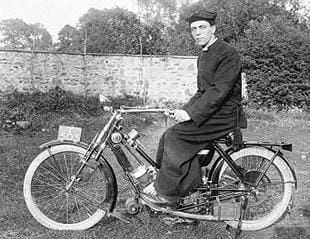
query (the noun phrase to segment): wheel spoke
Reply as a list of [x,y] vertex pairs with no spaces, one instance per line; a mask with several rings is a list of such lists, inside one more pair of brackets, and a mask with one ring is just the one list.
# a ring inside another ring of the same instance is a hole
[[69,170],[67,162],[67,158],[65,153],[64,155],[65,169],[67,177],[67,180],[70,181],[70,175],[68,170]]
[[41,211],[44,211],[50,204],[51,203],[62,195],[61,194],[60,192],[58,193],[57,194],[54,198],[52,198],[48,201],[46,202],[44,208],[43,207]]
[[51,171],[47,169],[43,166],[42,167],[43,169],[52,176],[55,176],[53,177],[59,180],[59,181],[63,181],[63,179],[59,178],[56,174]]
[[59,193],[52,193],[47,195],[37,196],[35,197],[36,201],[39,201],[46,198],[50,198],[52,196],[50,195],[57,194]]
[[102,193],[98,193],[93,190],[95,189],[88,189],[80,188],[76,188],[78,192],[79,191],[81,192],[85,195],[88,195],[92,198],[100,198],[102,197]]
[[89,214],[91,214],[91,210],[87,208],[83,202],[87,203],[87,205],[91,205],[93,208],[98,209],[100,204],[96,205],[89,199],[86,197],[82,195],[74,193],[75,194],[72,194],[74,197],[80,199],[81,201],[82,206],[84,207]]
[[[54,167],[47,161],[43,163],[47,164],[47,166],[51,167],[54,171],[55,173],[60,171],[61,170],[54,169],[56,168]],[[62,181],[67,182],[67,181],[63,176],[61,173],[61,171],[60,174],[56,174],[63,179],[62,180]],[[59,167],[56,163],[56,167],[59,169]],[[54,158],[54,156],[51,157]],[[43,167],[42,164],[41,167]]]
[[60,184],[52,184],[45,181],[39,180],[41,179],[36,178],[35,180],[44,183],[42,184],[46,184],[46,186],[50,186],[56,189],[62,190],[64,188],[58,187],[56,186],[63,186]]
[[62,168],[61,165],[60,163],[59,165],[59,162],[55,156],[56,155],[52,155],[52,159],[53,158],[55,163],[58,168],[60,173],[64,179],[66,183],[67,182],[69,181],[65,178],[65,173],[64,173]]
[[[48,175],[43,174],[40,172],[36,172],[35,179],[36,180],[43,182],[50,183],[54,184],[54,180],[50,177],[46,176]],[[58,181],[57,180],[55,185],[64,185]]]
[[71,159],[70,160],[71,164],[70,169],[70,175],[74,174],[73,173],[74,167],[75,169],[76,162],[79,162],[81,160],[75,160],[75,156],[74,158],[72,153],[71,155]]
[[268,187],[282,185],[283,187],[284,182],[280,180],[278,181],[276,181],[264,183],[259,184],[259,188],[260,186],[264,187]]
[[222,181],[225,183],[227,183],[225,180],[230,180],[234,182],[232,183],[235,183],[239,181],[240,181],[235,175],[231,176],[231,175],[226,174],[221,178],[225,179]]
[[69,198],[67,194],[66,197],[66,223],[69,223]]
[[265,168],[264,167],[265,160],[260,160],[259,165],[256,169],[259,171],[263,171],[259,169]]
[[[93,200],[89,199],[88,195],[89,196],[92,196],[88,194],[82,190],[78,189],[77,190],[78,192],[82,193],[80,194],[76,193],[75,195],[78,195],[86,199],[87,200],[91,201],[89,202],[95,201],[99,206],[101,202],[96,201],[96,199],[92,197]],[[84,195],[80,195],[82,194],[83,194]]]
[[[66,201],[64,201],[58,211],[55,217],[56,219],[60,217],[58,216],[61,212],[63,207],[65,207],[66,203]],[[61,216],[60,218],[62,218]]]
[[75,196],[73,195],[74,200],[75,202],[76,208],[77,208],[80,221],[82,220],[81,214],[78,203],[77,204],[77,200]]

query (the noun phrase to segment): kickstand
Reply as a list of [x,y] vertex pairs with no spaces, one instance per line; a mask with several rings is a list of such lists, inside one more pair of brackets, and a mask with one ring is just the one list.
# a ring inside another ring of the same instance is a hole
[[126,223],[130,223],[127,219],[127,218],[123,216],[121,212],[117,211],[115,211],[111,213],[108,213],[108,216],[112,216]]
[[238,224],[235,235],[235,239],[238,239],[241,234],[242,230],[241,231],[242,220],[243,220],[245,216],[245,211],[248,203],[248,199],[246,196],[245,198],[241,204],[241,208]]

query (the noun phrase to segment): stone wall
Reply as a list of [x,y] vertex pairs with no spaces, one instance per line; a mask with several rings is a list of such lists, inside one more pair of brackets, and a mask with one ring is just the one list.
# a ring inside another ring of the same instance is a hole
[[196,90],[196,57],[158,56],[112,55],[93,55],[63,54],[47,52],[36,52],[0,51],[0,90],[1,94],[15,90],[24,91],[32,91],[36,90],[45,91],[56,86],[69,90],[77,94],[95,95],[100,94],[107,96],[116,96],[124,94],[146,97],[153,101],[166,101],[185,102]]

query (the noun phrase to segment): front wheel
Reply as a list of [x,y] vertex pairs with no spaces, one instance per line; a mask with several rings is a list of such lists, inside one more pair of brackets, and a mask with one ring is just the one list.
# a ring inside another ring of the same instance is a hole
[[35,219],[45,227],[56,230],[84,230],[89,228],[96,224],[108,212],[114,208],[117,190],[115,177],[110,165],[103,160],[99,160],[99,164],[97,164],[95,170],[85,166],[81,173],[81,178],[75,182],[69,190],[68,186],[73,176],[81,165],[81,159],[87,150],[79,145],[61,144],[49,148],[40,153],[33,161],[30,165],[26,173],[24,181],[24,199],[29,210]]
[[[248,198],[248,205],[245,212],[245,217],[241,225],[241,230],[248,230],[250,231],[263,229],[272,225],[283,217],[288,209],[295,193],[295,182],[293,174],[286,162],[279,156],[276,157],[270,166],[257,187],[249,186],[254,184],[256,180],[262,173],[269,163],[271,162],[274,152],[268,149],[261,147],[249,147],[236,152],[231,155],[232,159],[240,166],[245,169],[245,185],[252,190]],[[231,169],[225,162],[219,171],[219,187],[233,187],[238,188],[240,182]],[[235,228],[238,226],[238,221],[226,221],[227,224]]]

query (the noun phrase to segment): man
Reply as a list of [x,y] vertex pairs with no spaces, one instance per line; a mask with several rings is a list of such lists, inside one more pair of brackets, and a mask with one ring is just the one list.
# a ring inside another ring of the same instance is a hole
[[176,205],[179,201],[180,197],[185,195],[201,183],[200,168],[200,164],[195,155],[208,144],[207,142],[223,136],[233,131],[239,134],[239,113],[241,98],[241,66],[240,59],[235,49],[215,37],[215,25],[216,13],[211,11],[201,10],[188,18],[192,36],[195,41],[196,45],[201,46],[202,50],[199,55],[197,64],[198,70],[197,83],[198,89],[196,93],[183,108],[174,111],[174,117],[179,123],[167,130],[161,138],[159,145],[157,156],[157,161],[160,167],[155,183],[145,188],[142,197],[145,201],[158,205],[167,206]]

